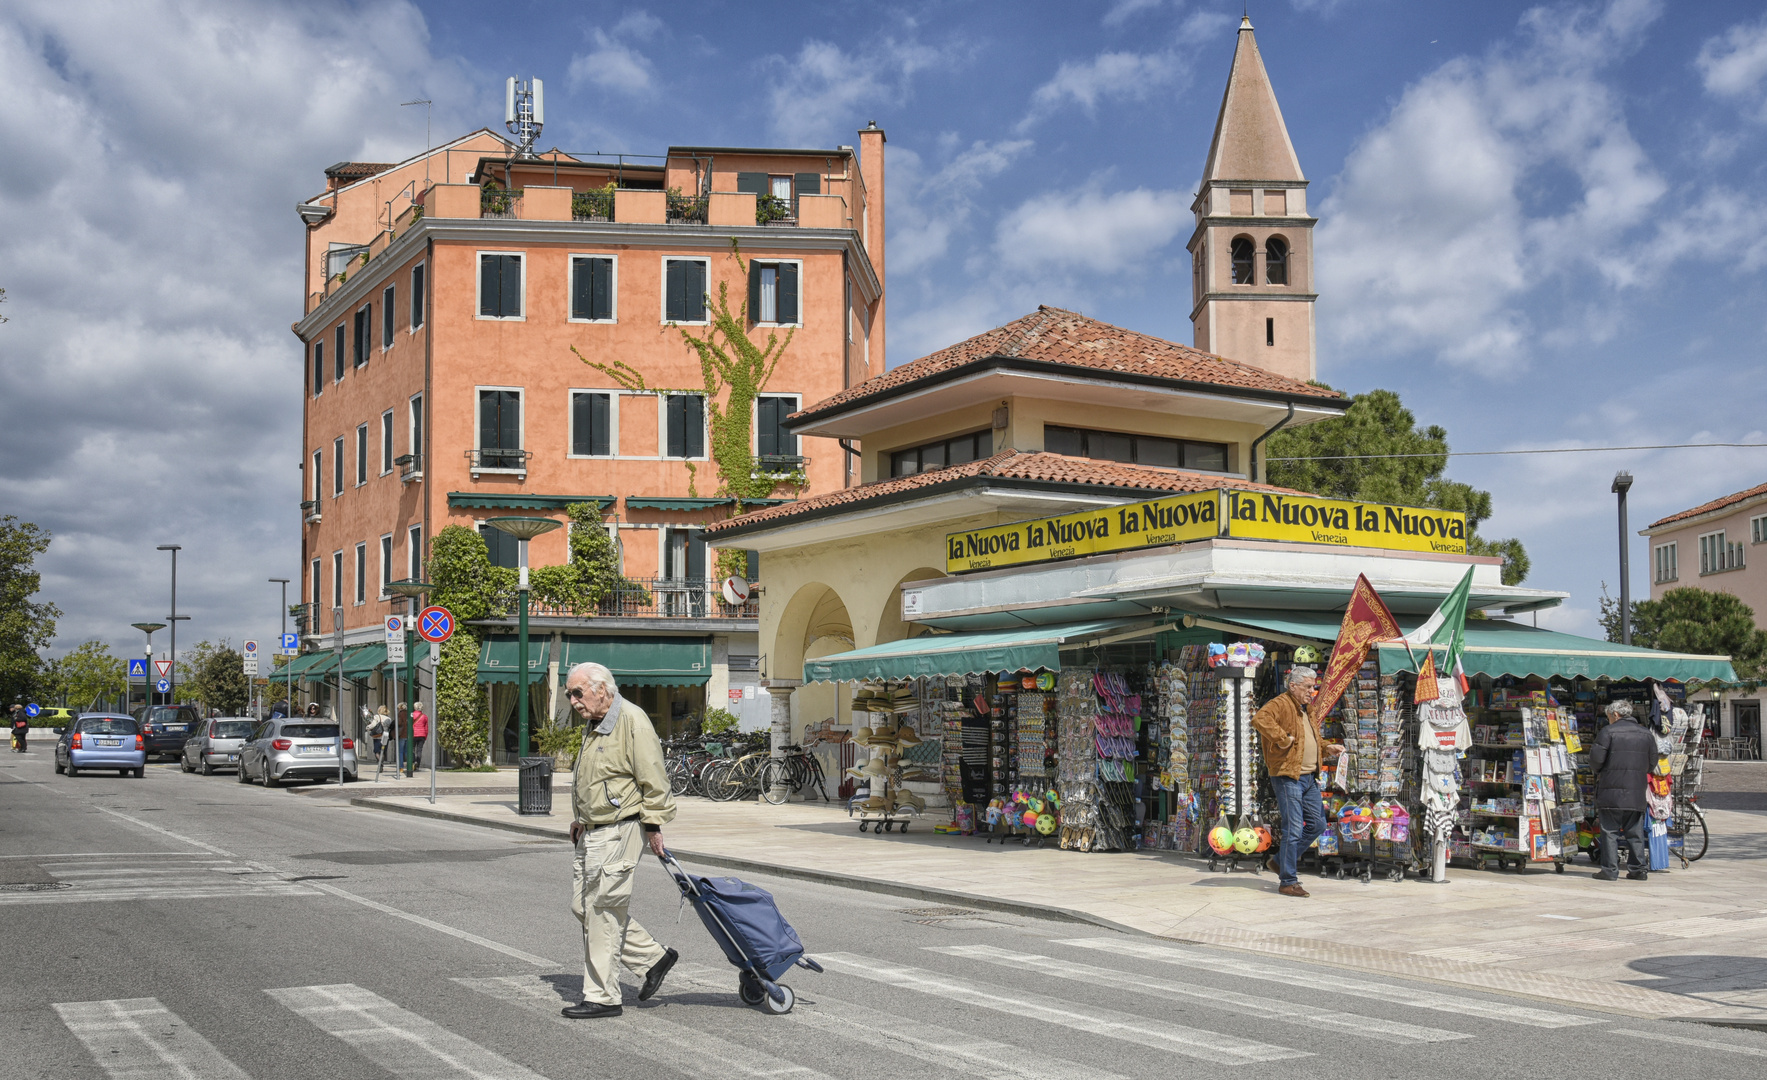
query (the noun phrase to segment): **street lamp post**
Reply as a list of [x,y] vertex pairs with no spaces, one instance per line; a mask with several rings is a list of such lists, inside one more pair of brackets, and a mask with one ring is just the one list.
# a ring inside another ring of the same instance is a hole
[[143,717],[144,723],[152,704],[152,690],[151,667],[153,656],[151,640],[154,632],[165,627],[165,623],[139,622],[131,624],[134,628],[143,631],[146,636],[146,655],[149,665],[148,673],[144,680],[144,712]]
[[[412,639],[412,622],[419,608],[421,600],[433,587],[430,583],[414,579],[406,579],[389,583],[386,587],[388,591],[406,598],[405,638],[407,663],[405,704],[408,712],[415,708],[416,694],[416,660]],[[412,751],[409,721],[404,728],[401,768],[407,765],[414,771],[416,762],[411,761]],[[400,735],[395,729],[395,740]]]
[[335,748],[338,770],[338,779],[340,786],[344,783],[344,770],[342,762],[342,749],[344,714],[343,706],[344,692],[344,609],[340,607],[333,607],[334,629],[336,634],[335,649],[337,669],[337,693],[334,703],[333,713],[337,725],[336,729]]
[[176,613],[176,568],[177,552],[181,549],[181,545],[173,544],[158,545],[158,550],[171,552],[171,608],[169,617],[170,627],[170,653],[169,658],[171,666],[168,670],[168,704],[175,704],[176,658],[176,622],[180,620]]
[[[286,602],[287,587],[291,579],[268,579],[269,583],[278,583],[282,586],[281,622],[276,655],[281,655],[285,638],[288,613],[288,606]],[[288,671],[286,678],[286,703],[287,715],[292,717],[294,712],[292,684],[292,659],[284,666]]]
[[1629,584],[1629,551],[1627,517],[1627,494],[1634,479],[1629,472],[1621,471],[1616,474],[1611,490],[1618,498],[1619,563],[1620,568],[1619,599],[1621,644],[1631,645],[1630,593]]
[[517,539],[519,548],[518,682],[517,714],[519,721],[518,760],[529,753],[528,666],[529,631],[528,627],[529,591],[528,540],[559,528],[562,523],[554,519],[522,516],[489,518],[486,523]]

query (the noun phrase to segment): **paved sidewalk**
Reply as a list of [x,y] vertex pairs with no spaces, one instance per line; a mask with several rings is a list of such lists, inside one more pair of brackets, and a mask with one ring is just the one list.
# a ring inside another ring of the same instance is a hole
[[[1712,851],[1690,870],[1653,874],[1649,883],[1593,881],[1585,863],[1559,875],[1548,869],[1520,873],[1451,870],[1449,883],[1303,879],[1312,899],[1280,897],[1272,873],[1211,873],[1203,861],[1170,853],[1080,854],[931,833],[931,814],[905,834],[861,834],[842,809],[819,804],[717,803],[686,797],[666,835],[684,859],[743,869],[765,870],[946,903],[1042,912],[1143,933],[1633,1013],[1767,1027],[1767,826],[1767,812],[1711,810]],[[519,817],[512,776],[496,784],[438,783],[456,790],[429,804],[426,778],[420,795],[371,790],[367,783],[329,791],[365,805],[547,835],[567,834],[560,790],[552,817]]]

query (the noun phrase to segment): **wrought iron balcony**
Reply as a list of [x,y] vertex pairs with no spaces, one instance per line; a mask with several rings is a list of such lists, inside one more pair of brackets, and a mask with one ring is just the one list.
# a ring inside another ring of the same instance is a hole
[[528,461],[532,456],[531,452],[518,449],[489,448],[465,450],[465,454],[469,462],[469,467],[475,478],[481,472],[508,472],[526,474]]
[[598,604],[587,610],[535,603],[529,611],[534,616],[572,617],[686,618],[695,619],[759,619],[759,597],[752,593],[744,603],[733,605],[725,602],[720,581],[689,579],[629,578]]

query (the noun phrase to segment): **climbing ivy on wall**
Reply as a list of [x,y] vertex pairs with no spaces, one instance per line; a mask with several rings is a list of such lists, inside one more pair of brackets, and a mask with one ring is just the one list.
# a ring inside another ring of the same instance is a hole
[[[710,319],[702,337],[683,327],[676,327],[686,345],[698,355],[704,386],[697,388],[650,388],[643,373],[621,360],[604,363],[587,359],[574,345],[571,350],[585,363],[629,391],[663,394],[703,393],[709,418],[712,459],[718,470],[717,496],[733,498],[740,514],[745,503],[770,497],[783,485],[800,492],[808,482],[801,468],[785,472],[762,472],[751,444],[755,401],[777,368],[796,331],[788,331],[782,341],[776,332],[769,332],[764,343],[757,343],[749,334],[746,295],[733,312],[728,302],[728,281],[719,282],[717,298],[707,305]],[[746,279],[749,270],[733,237],[729,257],[735,260],[739,273]]]

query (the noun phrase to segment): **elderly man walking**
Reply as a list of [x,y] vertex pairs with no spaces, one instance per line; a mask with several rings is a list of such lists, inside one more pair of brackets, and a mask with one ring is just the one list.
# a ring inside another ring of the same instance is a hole
[[1307,714],[1316,691],[1317,674],[1314,668],[1297,664],[1289,670],[1287,691],[1267,703],[1252,719],[1252,725],[1260,736],[1264,759],[1280,807],[1282,839],[1273,864],[1279,876],[1279,892],[1284,896],[1305,897],[1310,895],[1299,883],[1297,870],[1300,856],[1323,832],[1325,813],[1317,775],[1325,758],[1342,752],[1343,746],[1323,742],[1317,720]]
[[1655,737],[1634,719],[1629,702],[1614,702],[1605,707],[1608,725],[1597,735],[1591,750],[1591,764],[1597,774],[1596,804],[1601,831],[1601,870],[1593,875],[1597,880],[1613,881],[1618,879],[1618,842],[1623,836],[1628,850],[1628,880],[1648,880],[1649,857],[1645,828],[1647,778],[1659,758]]
[[663,948],[628,914],[634,875],[646,845],[660,859],[666,854],[660,827],[674,817],[675,808],[659,739],[644,711],[621,697],[611,671],[600,664],[584,663],[570,669],[565,693],[577,715],[585,721],[585,732],[572,779],[574,864],[572,910],[583,926],[585,966],[582,1003],[562,1009],[563,1015],[572,1019],[619,1016],[623,1009],[617,966],[621,962],[644,979],[638,1000],[652,998],[677,958],[676,950]]

